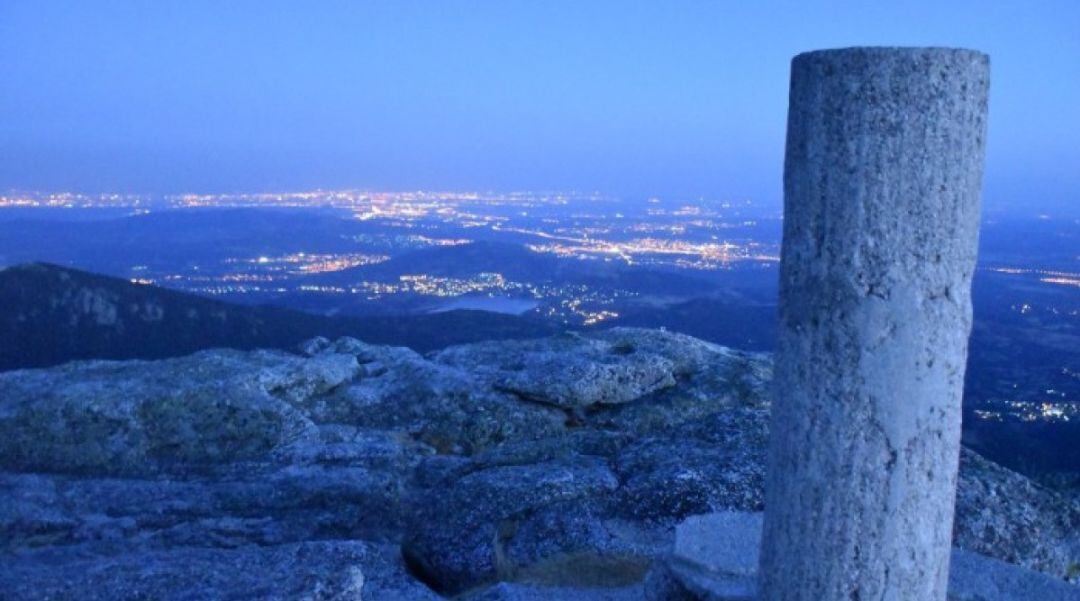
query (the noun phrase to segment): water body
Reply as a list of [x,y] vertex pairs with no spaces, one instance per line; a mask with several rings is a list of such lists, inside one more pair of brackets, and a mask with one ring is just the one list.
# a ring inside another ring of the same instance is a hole
[[435,313],[461,309],[480,310],[513,315],[520,315],[537,307],[540,303],[533,299],[501,297],[458,297],[431,311]]

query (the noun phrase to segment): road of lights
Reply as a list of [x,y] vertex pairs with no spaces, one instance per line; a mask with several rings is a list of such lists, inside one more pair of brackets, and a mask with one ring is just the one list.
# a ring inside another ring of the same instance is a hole
[[1080,288],[1080,278],[1062,277],[1043,277],[1038,281],[1045,283],[1056,284],[1076,287]]
[[1008,267],[989,267],[985,270],[997,273],[1011,275],[1032,275],[1039,276],[1039,281],[1043,283],[1076,287],[1080,287],[1080,273],[1054,270]]

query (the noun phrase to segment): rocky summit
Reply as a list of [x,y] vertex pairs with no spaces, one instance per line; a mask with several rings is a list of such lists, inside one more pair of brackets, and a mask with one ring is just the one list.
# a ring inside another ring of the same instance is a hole
[[[405,348],[374,346],[351,338],[310,340],[295,355],[277,351],[212,350],[160,361],[87,361],[0,374],[0,596],[4,599],[642,599],[653,596],[645,584],[672,551],[676,525],[691,516],[728,510],[761,511],[763,468],[772,367],[768,355],[741,352],[665,331],[614,329],[598,333],[455,346],[424,356]],[[957,502],[955,546],[1065,579],[1080,565],[1080,503],[964,450]]]

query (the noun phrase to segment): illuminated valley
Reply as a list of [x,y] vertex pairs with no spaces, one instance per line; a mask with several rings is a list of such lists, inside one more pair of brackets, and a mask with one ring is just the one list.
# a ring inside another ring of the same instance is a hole
[[[10,193],[0,196],[0,213],[24,219],[60,219],[69,225],[65,231],[36,233],[32,227],[11,225],[0,244],[0,262],[43,260],[117,276],[136,284],[161,286],[249,305],[277,305],[325,315],[420,315],[459,310],[488,311],[567,328],[597,328],[623,324],[671,328],[733,346],[764,350],[770,349],[780,237],[779,215],[747,201],[644,198],[632,201],[594,193],[556,192],[468,192],[318,190],[288,193],[145,195],[53,193]],[[972,343],[972,369],[979,376],[969,383],[969,396],[977,401],[971,424],[1060,423],[1079,420],[1080,382],[1073,344],[1080,346],[1080,256],[1059,243],[1060,231],[1025,237],[1026,244],[1046,244],[1017,254],[1014,242],[992,246],[998,231],[987,225],[987,241],[975,286],[976,325]],[[1075,232],[1075,223],[1064,222],[1064,232]],[[712,331],[702,325],[720,322]]]

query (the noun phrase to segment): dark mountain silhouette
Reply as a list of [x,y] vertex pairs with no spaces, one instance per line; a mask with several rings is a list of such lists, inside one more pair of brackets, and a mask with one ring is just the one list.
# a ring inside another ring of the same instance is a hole
[[551,327],[520,317],[477,311],[452,311],[424,315],[372,317],[326,317],[276,307],[236,305],[181,292],[49,264],[33,263],[0,270],[0,370],[52,365],[76,359],[100,359],[158,358],[182,355],[211,347],[294,349],[299,342],[315,336],[353,336],[372,343],[402,345],[425,351],[460,343],[486,339],[531,337],[550,334]]

